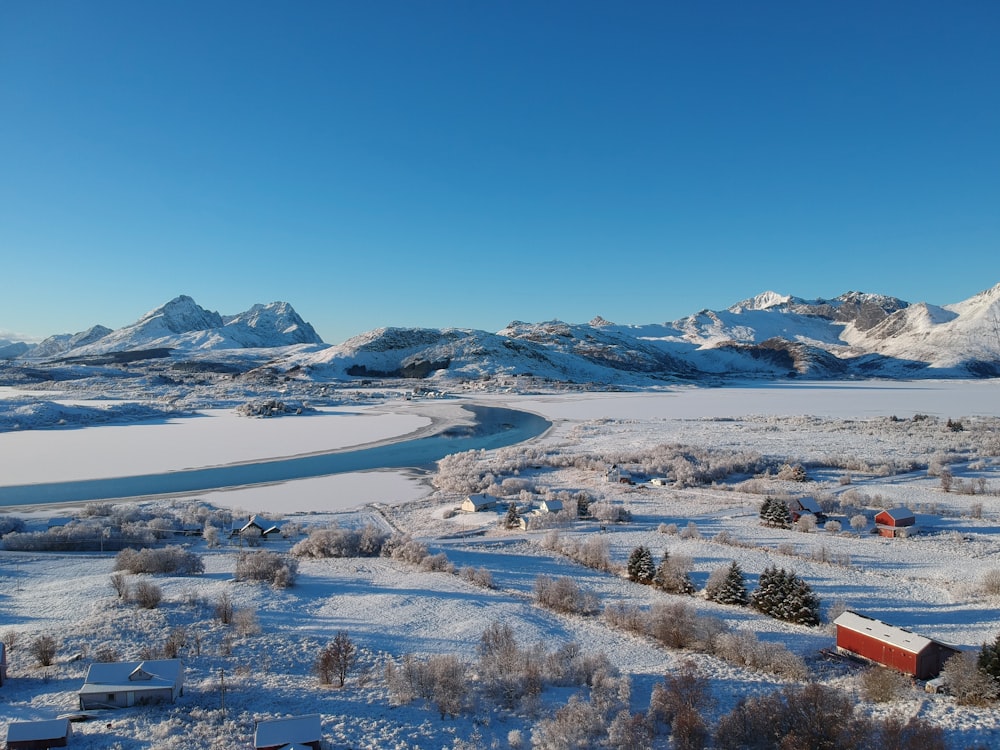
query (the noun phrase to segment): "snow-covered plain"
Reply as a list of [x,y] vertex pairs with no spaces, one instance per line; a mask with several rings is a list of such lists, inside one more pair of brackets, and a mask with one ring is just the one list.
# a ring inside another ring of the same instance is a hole
[[[433,573],[381,558],[303,561],[297,586],[279,592],[231,580],[238,548],[192,545],[206,560],[206,573],[193,577],[156,576],[166,595],[158,610],[141,610],[118,601],[108,583],[113,554],[0,553],[0,632],[19,631],[8,682],[0,689],[0,716],[7,720],[46,718],[72,709],[92,652],[109,645],[127,659],[160,645],[177,625],[201,635],[200,655],[187,649],[188,689],[178,705],[128,709],[77,726],[72,745],[81,748],[251,747],[253,718],[319,712],[332,747],[449,748],[457,737],[482,747],[507,747],[511,729],[529,737],[532,725],[575,692],[566,688],[545,690],[538,711],[500,709],[488,704],[447,722],[419,702],[393,707],[380,674],[386,658],[450,652],[471,659],[482,631],[494,620],[511,624],[523,644],[578,642],[586,652],[603,651],[632,681],[631,710],[645,709],[653,683],[688,657],[712,680],[716,717],[732,708],[737,698],[785,685],[782,679],[701,655],[663,649],[644,639],[610,629],[600,618],[558,615],[534,606],[531,596],[536,575],[569,575],[606,603],[649,604],[674,598],[575,563],[541,547],[544,532],[501,531],[496,513],[449,515],[462,498],[399,472],[369,472],[157,501],[168,510],[203,502],[267,514],[281,523],[356,525],[368,521],[411,533],[457,564],[488,568],[497,588],[486,591],[447,573]],[[599,470],[572,465],[522,474],[540,497],[544,489],[588,492],[629,508],[634,522],[608,527],[604,535],[618,564],[639,544],[693,559],[692,579],[700,590],[712,570],[735,559],[747,574],[749,588],[768,564],[795,569],[820,595],[825,613],[836,603],[966,648],[975,648],[1000,630],[1000,601],[977,588],[981,575],[1000,567],[1000,463],[987,444],[1000,416],[1000,381],[915,383],[853,382],[672,390],[653,393],[476,396],[477,401],[520,407],[552,419],[554,428],[530,446],[553,453],[594,458],[666,444],[755,452],[786,462],[821,463],[830,456],[847,457],[873,470],[815,470],[806,484],[762,480],[768,491],[866,495],[876,506],[905,504],[916,510],[924,535],[889,541],[869,535],[767,529],[756,523],[762,495],[735,481],[680,489],[606,484]],[[220,413],[154,424],[0,434],[4,484],[74,476],[136,473],[128,455],[155,453],[156,471],[330,449],[403,435],[428,424],[418,407],[403,401],[368,412],[250,421]],[[834,642],[829,629],[786,625],[758,614],[693,598],[698,610],[769,641],[782,641],[811,664],[816,679],[850,690],[862,712],[918,716],[946,729],[954,747],[1000,746],[1000,721],[995,710],[960,707],[949,697],[914,691],[886,706],[863,702],[852,670],[814,659]],[[320,647],[344,629],[363,651],[361,661],[341,690],[318,687],[311,667]],[[262,633],[239,638],[212,618],[209,604],[224,592],[259,615]],[[42,632],[56,634],[63,644],[52,668],[35,668],[23,645]],[[956,478],[988,490],[977,494],[946,493],[925,466],[944,455]],[[595,523],[581,522],[560,530],[569,538],[602,533]],[[699,535],[661,534],[661,525],[693,522]],[[70,510],[16,509],[36,526],[48,515]],[[227,714],[220,714],[219,671],[225,669]],[[502,451],[478,454],[474,460],[488,470]],[[968,429],[957,433],[943,429],[945,418],[961,419]],[[285,552],[297,538],[267,540],[268,548]],[[723,530],[746,544],[738,547],[713,540]],[[924,465],[916,471],[887,473],[882,466]],[[71,470],[55,467],[76,464],[75,450],[87,450],[89,458]],[[118,454],[133,438],[144,446],[135,454]],[[819,549],[842,564],[814,560]]]

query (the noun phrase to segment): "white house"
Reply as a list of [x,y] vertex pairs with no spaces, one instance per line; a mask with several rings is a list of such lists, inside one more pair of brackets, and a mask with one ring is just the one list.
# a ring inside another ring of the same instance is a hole
[[606,481],[613,483],[623,483],[628,484],[632,483],[631,473],[615,464],[606,470]]
[[183,683],[184,669],[182,661],[177,659],[143,661],[96,663],[90,665],[84,684],[79,691],[79,703],[82,710],[102,708],[119,708],[154,702],[174,702],[178,696],[183,695]]
[[488,510],[494,508],[498,499],[491,495],[483,493],[478,493],[467,496],[460,509],[464,512],[478,512]]
[[539,510],[544,513],[556,513],[562,511],[564,506],[562,501],[557,499],[543,499],[539,505]]

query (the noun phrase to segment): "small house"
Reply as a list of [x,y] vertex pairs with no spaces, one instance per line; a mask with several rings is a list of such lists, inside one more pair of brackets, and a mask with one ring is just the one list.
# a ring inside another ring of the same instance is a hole
[[894,669],[921,680],[930,679],[937,676],[948,659],[959,652],[957,648],[862,615],[848,610],[839,615],[834,621],[838,652]]
[[463,512],[479,512],[489,510],[496,507],[497,499],[491,495],[483,493],[478,493],[467,496],[460,507]]
[[254,750],[279,750],[291,748],[310,748],[314,750],[320,750],[322,741],[321,718],[320,714],[310,714],[277,719],[255,720],[254,737]]
[[606,472],[606,481],[612,483],[632,484],[633,482],[630,472],[614,463]]
[[247,522],[241,527],[232,531],[230,536],[249,536],[258,537],[266,539],[270,534],[280,533],[280,527],[271,523],[258,520],[258,516],[252,514]]
[[906,536],[916,530],[914,514],[904,506],[891,509],[882,511],[875,516],[875,529],[879,535],[887,537]]
[[540,502],[539,507],[539,511],[543,513],[557,513],[563,510],[563,501],[556,499],[545,499]]
[[78,693],[81,710],[104,708],[119,708],[156,702],[174,702],[183,692],[183,662],[177,659],[124,662],[94,663],[90,665],[84,684]]
[[791,500],[787,503],[793,523],[799,520],[802,516],[811,514],[815,517],[817,521],[822,521],[825,517],[820,505],[815,499],[808,497],[803,497]]
[[7,674],[7,661],[6,648],[4,643],[0,641],[0,686],[2,686],[6,680]]
[[650,482],[652,485],[660,487],[665,487],[669,485],[669,478],[665,477],[655,477],[650,480]]
[[71,733],[71,725],[68,718],[20,722],[14,721],[8,725],[6,747],[10,750],[45,750],[56,747],[66,747],[68,738]]

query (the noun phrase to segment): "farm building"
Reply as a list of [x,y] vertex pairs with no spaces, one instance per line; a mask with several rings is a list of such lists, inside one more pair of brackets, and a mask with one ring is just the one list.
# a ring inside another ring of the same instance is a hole
[[45,750],[56,747],[67,747],[68,736],[72,733],[69,718],[47,720],[16,722],[11,722],[8,727],[6,747],[10,750]]
[[948,659],[960,650],[940,642],[850,611],[845,611],[833,621],[837,632],[837,650],[842,653],[895,669],[918,679],[926,680],[937,676]]
[[804,515],[811,514],[819,521],[825,520],[825,516],[819,504],[815,499],[807,497],[792,499],[787,503],[793,523],[797,521]]
[[467,496],[461,507],[462,512],[478,512],[488,510],[494,508],[497,502],[497,498],[485,493],[479,493]]
[[174,702],[179,695],[183,695],[183,663],[178,659],[100,663],[90,664],[84,684],[79,692],[80,709],[119,708],[155,702]]
[[254,536],[266,539],[270,534],[280,533],[280,527],[266,522],[262,524],[255,515],[249,517],[248,522],[238,529],[233,529],[230,535],[231,537],[240,536]]
[[606,472],[606,482],[617,483],[632,484],[633,482],[630,472],[614,464]]
[[279,750],[283,748],[311,748],[315,750],[320,750],[322,737],[321,724],[321,717],[318,713],[277,719],[263,720],[255,720],[254,739],[255,750]]
[[915,518],[912,512],[903,506],[882,511],[876,515],[874,519],[878,535],[887,537],[904,536],[915,530]]
[[561,500],[553,499],[545,499],[540,502],[539,506],[539,510],[544,513],[557,513],[563,510],[563,503]]

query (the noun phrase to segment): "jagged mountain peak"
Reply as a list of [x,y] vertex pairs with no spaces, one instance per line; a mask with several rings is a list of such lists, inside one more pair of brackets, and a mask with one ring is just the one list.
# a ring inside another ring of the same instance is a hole
[[766,291],[751,298],[742,301],[728,308],[729,312],[738,313],[748,310],[765,310],[785,305],[791,302],[794,298],[787,295],[782,295],[773,291]]

